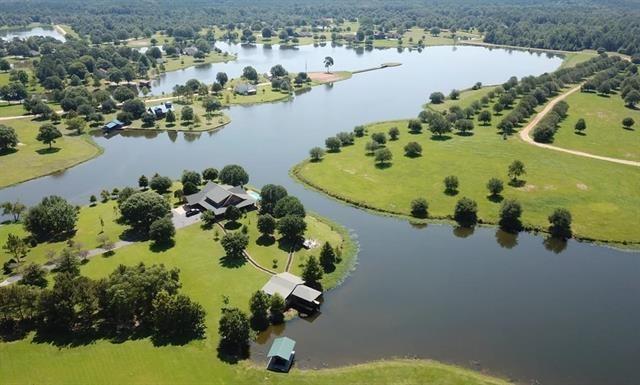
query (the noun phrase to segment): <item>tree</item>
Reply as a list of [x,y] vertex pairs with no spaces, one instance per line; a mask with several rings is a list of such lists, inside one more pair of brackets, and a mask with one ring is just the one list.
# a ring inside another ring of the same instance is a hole
[[15,148],[19,143],[17,134],[16,134],[15,130],[11,127],[0,124],[0,154],[7,151],[7,150]]
[[277,229],[281,236],[291,241],[296,241],[301,238],[302,238],[307,227],[306,223],[304,220],[304,218],[296,215],[287,215],[278,220]]
[[204,333],[206,328],[205,323],[205,309],[199,304],[194,302],[187,296],[180,294],[170,295],[166,290],[160,290],[155,296],[152,301],[151,322],[155,338],[162,339],[177,339],[181,341],[186,337],[201,337]]
[[240,210],[235,206],[232,205],[228,207],[227,208],[225,212],[225,219],[231,222],[235,222],[240,218],[242,214]]
[[237,308],[232,308],[228,309],[223,309],[222,315],[219,322],[218,332],[220,337],[220,347],[226,351],[235,354],[241,354],[248,348],[250,335],[250,325],[248,317],[244,312]]
[[386,144],[387,141],[385,133],[381,132],[376,132],[371,135],[371,139],[381,145],[382,145]]
[[5,59],[0,59],[0,71],[4,71],[5,72],[10,70],[11,68],[11,64]]
[[35,286],[43,288],[47,286],[48,283],[46,277],[47,271],[39,265],[34,263],[30,263],[24,270],[22,274],[22,279],[19,284]]
[[514,160],[510,165],[508,168],[508,175],[511,179],[512,183],[516,183],[517,182],[519,177],[526,174],[526,172],[525,167],[523,162],[519,160]]
[[261,290],[257,290],[250,299],[249,306],[251,314],[251,318],[250,319],[252,327],[256,330],[260,331],[264,330],[268,327],[269,321],[268,317],[268,313],[270,305],[270,300],[269,295],[265,293]]
[[10,254],[11,254],[16,261],[19,262],[24,258],[25,258],[28,252],[28,247],[22,238],[9,232],[5,245],[2,247]]
[[635,108],[636,104],[640,103],[640,91],[634,89],[627,93],[627,94],[624,98],[625,104],[630,107]]
[[397,140],[400,134],[399,130],[398,128],[394,126],[395,127],[391,127],[388,132],[390,139],[390,140],[394,141]]
[[445,99],[445,95],[441,92],[434,92],[430,94],[429,98],[432,104],[439,104],[443,103]]
[[173,110],[168,110],[165,116],[165,120],[168,124],[169,125],[173,125],[174,122],[175,124],[176,119],[175,112],[174,114]]
[[430,30],[431,35],[433,36],[437,36],[441,33],[441,29],[438,27],[432,27]]
[[477,215],[477,204],[474,200],[464,197],[463,196],[456,204],[454,211],[454,219],[460,226],[465,227],[474,227],[478,220]]
[[218,110],[222,107],[221,103],[217,98],[213,97],[205,97],[202,103],[204,108],[207,113],[207,114],[211,114],[213,112]]
[[455,123],[455,128],[463,135],[467,133],[469,131],[473,130],[474,126],[473,121],[469,119],[458,119]]
[[625,129],[631,129],[631,128],[635,123],[634,119],[630,117],[627,117],[622,120],[622,124]]
[[587,129],[585,120],[583,118],[579,118],[575,125],[575,130],[578,132],[582,132]]
[[225,86],[228,81],[228,77],[226,73],[224,72],[218,72],[216,75],[216,81],[223,87]]
[[302,270],[302,278],[307,286],[321,290],[322,287],[320,281],[323,277],[323,273],[322,269],[315,256],[311,255],[304,264]]
[[253,81],[257,81],[258,79],[258,74],[255,68],[251,66],[247,66],[243,68],[242,77],[248,80]]
[[136,98],[137,99],[126,100],[123,104],[122,111],[130,114],[135,119],[139,119],[143,115],[146,110],[146,106],[145,106],[144,102]]
[[141,121],[142,121],[144,126],[147,127],[152,127],[154,124],[156,120],[156,115],[152,113],[148,112],[144,112],[141,117]]
[[504,110],[504,105],[503,105],[499,103],[495,103],[492,108],[495,114],[498,115]]
[[231,259],[240,259],[244,257],[244,251],[247,246],[249,241],[248,236],[240,232],[229,232],[224,235],[221,239],[221,244],[225,252],[227,257]]
[[76,277],[80,275],[80,262],[78,256],[74,253],[68,248],[62,250],[55,270],[59,273],[67,274],[71,276]]
[[196,186],[200,185],[202,182],[201,176],[198,172],[194,171],[184,170],[181,177],[181,182],[183,185],[187,183],[191,183],[195,185]]
[[446,133],[451,131],[450,124],[448,120],[440,114],[436,114],[429,122],[429,129],[433,135],[440,137]]
[[562,208],[558,208],[548,217],[549,223],[550,221],[549,231],[551,235],[558,238],[565,239],[571,238],[572,234],[571,224],[572,222],[572,216],[570,212],[566,209]]
[[144,175],[141,175],[139,179],[138,180],[138,185],[141,189],[145,190],[148,188],[149,184],[148,178]]
[[36,139],[44,144],[48,144],[50,149],[52,148],[52,144],[57,142],[55,140],[63,136],[58,129],[54,125],[50,124],[45,124],[39,128],[39,132]]
[[457,177],[453,175],[448,175],[450,176],[445,177],[443,182],[445,187],[445,192],[448,194],[456,194],[459,186],[459,181]]
[[522,224],[520,219],[522,212],[522,208],[519,202],[515,200],[505,200],[502,205],[500,209],[499,218],[499,226],[504,230],[508,232],[518,232],[522,228]]
[[287,190],[283,187],[279,185],[268,184],[262,187],[260,192],[261,198],[261,211],[265,213],[273,213],[274,208],[278,201],[287,196],[288,194]]
[[274,293],[270,299],[270,307],[269,309],[271,321],[274,324],[281,324],[284,320],[285,302],[284,298],[278,293]]
[[411,134],[419,134],[422,130],[422,125],[420,121],[420,120],[415,119],[411,119],[408,123],[408,128]]
[[504,185],[503,187],[503,183],[500,179],[496,178],[492,178],[488,181],[486,186],[491,196],[495,197],[500,195],[499,194],[503,191]]
[[175,228],[170,216],[166,216],[155,220],[152,222],[149,228],[149,238],[157,244],[167,244],[172,240],[175,235]]
[[263,214],[258,217],[257,226],[258,230],[262,235],[266,237],[271,236],[274,234],[276,227],[276,221],[274,217],[269,214]]
[[389,149],[385,147],[386,148],[380,148],[376,150],[375,149],[374,156],[375,160],[378,164],[383,165],[384,165],[392,160],[393,155]]
[[426,218],[428,215],[428,210],[429,206],[427,200],[423,198],[415,198],[411,203],[411,212],[412,216],[419,218]]
[[221,170],[219,175],[219,179],[221,183],[233,186],[241,186],[247,184],[249,180],[249,176],[245,170],[239,165],[232,164],[226,166]]
[[49,240],[60,236],[69,234],[74,230],[77,219],[77,209],[62,198],[58,196],[50,196],[42,199],[40,203],[30,208],[27,213],[24,219],[24,228],[28,231],[39,241]]
[[210,167],[203,170],[202,175],[203,179],[207,181],[215,181],[218,177],[219,171],[215,168]]
[[194,112],[192,107],[188,106],[183,106],[185,107],[182,107],[180,115],[181,121],[186,122],[190,122],[194,120]]
[[317,162],[321,160],[325,154],[325,152],[322,148],[318,147],[313,147],[309,152],[311,160],[315,162]]
[[488,110],[484,110],[480,112],[478,116],[478,120],[482,122],[485,126],[490,124],[490,123],[492,119],[492,114]]
[[326,72],[329,73],[329,68],[333,66],[334,64],[334,59],[330,56],[326,56],[323,61],[323,63],[326,69]]
[[13,216],[14,222],[18,222],[21,216],[26,210],[26,206],[18,201],[12,202],[7,201],[0,204],[0,208],[2,208],[2,215],[9,215]]
[[173,183],[169,177],[161,176],[156,174],[152,178],[149,185],[151,189],[159,194],[163,194],[169,191]]
[[67,125],[67,129],[71,131],[75,131],[76,134],[79,135],[83,133],[87,125],[85,119],[84,119],[80,117],[74,117],[76,118],[67,119],[66,123]]
[[330,152],[337,152],[339,151],[342,144],[340,140],[336,137],[330,137],[325,140],[325,145]]
[[337,260],[335,252],[333,248],[329,243],[330,242],[325,242],[322,247],[320,254],[319,260],[325,272],[329,272],[333,270],[335,266]]
[[136,230],[148,233],[152,224],[159,219],[169,215],[171,207],[164,197],[153,191],[144,191],[131,196],[119,206],[123,222],[131,226]]
[[130,100],[135,98],[136,94],[134,93],[132,89],[126,86],[118,86],[113,92],[113,98],[119,102],[125,102],[126,100]]
[[361,125],[355,126],[353,131],[356,137],[363,137],[365,133],[365,127]]
[[452,100],[456,100],[458,99],[460,95],[460,91],[456,89],[454,89],[450,92],[449,97]]
[[421,155],[422,153],[422,147],[419,143],[415,142],[409,142],[404,147],[405,155],[406,155],[410,157],[417,157]]
[[283,77],[288,75],[288,73],[281,64],[275,64],[270,70],[271,75],[274,77]]

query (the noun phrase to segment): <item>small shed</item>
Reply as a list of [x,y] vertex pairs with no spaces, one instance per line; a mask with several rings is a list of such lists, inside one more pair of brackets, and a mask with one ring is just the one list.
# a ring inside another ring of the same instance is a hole
[[295,355],[295,341],[287,337],[281,337],[275,339],[267,355],[268,359],[267,369],[270,370],[284,372],[288,372],[293,363]]
[[115,119],[103,125],[103,130],[105,133],[109,133],[118,130],[122,130],[124,126],[124,123],[116,119]]
[[245,95],[245,96],[250,95],[255,95],[257,92],[257,88],[255,85],[247,83],[239,83],[241,84],[237,84],[234,88],[234,91],[236,94]]

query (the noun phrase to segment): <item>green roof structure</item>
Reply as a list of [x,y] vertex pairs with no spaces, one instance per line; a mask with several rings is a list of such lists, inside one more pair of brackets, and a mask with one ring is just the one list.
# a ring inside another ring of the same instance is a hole
[[277,357],[285,360],[289,360],[294,350],[296,342],[288,337],[281,337],[275,339],[268,353],[267,358]]

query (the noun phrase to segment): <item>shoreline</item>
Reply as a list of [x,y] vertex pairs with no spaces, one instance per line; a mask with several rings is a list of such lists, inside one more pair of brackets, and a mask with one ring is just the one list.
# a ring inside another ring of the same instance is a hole
[[[341,196],[311,182],[300,173],[301,167],[310,162],[308,159],[295,165],[289,170],[289,174],[292,179],[306,188],[323,194],[323,195],[341,203],[349,206],[367,211],[373,214],[401,219],[416,224],[441,223],[455,227],[456,223],[451,216],[431,216],[427,218],[416,218],[401,212],[381,209],[371,205]],[[631,252],[640,252],[640,241],[624,241],[620,242],[606,239],[599,239],[575,234],[570,240],[587,243],[599,246],[611,247],[617,250]],[[549,234],[548,230],[535,226],[524,224],[521,232],[526,232],[532,235]],[[476,226],[483,227],[490,227],[498,229],[497,223],[479,218]]]

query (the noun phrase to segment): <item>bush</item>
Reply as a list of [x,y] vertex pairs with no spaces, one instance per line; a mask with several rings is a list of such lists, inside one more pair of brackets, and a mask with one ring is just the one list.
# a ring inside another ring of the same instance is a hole
[[457,177],[453,175],[452,175],[445,177],[443,182],[445,187],[445,192],[449,194],[452,194],[457,192],[459,185],[459,181]]
[[393,126],[395,127],[391,127],[388,132],[390,139],[394,141],[398,139],[400,133],[397,127]]
[[491,196],[497,196],[502,192],[504,188],[503,183],[500,179],[496,178],[491,178],[487,183],[487,188]]
[[416,157],[421,155],[422,153],[422,147],[419,143],[415,142],[408,142],[404,147],[405,154],[410,157]]
[[24,227],[29,232],[39,241],[51,240],[59,236],[70,234],[75,228],[78,213],[76,208],[59,196],[50,196],[44,198],[40,203],[30,208],[24,218]]
[[149,228],[149,238],[158,244],[167,243],[175,236],[175,228],[171,218],[167,216],[156,220],[152,222]]
[[387,140],[386,138],[386,134],[381,132],[376,132],[371,135],[371,139],[381,145],[383,145],[385,144]]
[[156,174],[152,178],[149,184],[150,188],[159,194],[163,194],[169,191],[172,185],[172,180],[168,177],[161,176]]
[[414,199],[411,203],[411,213],[414,217],[421,218],[426,218],[428,215],[428,210],[429,206],[427,200],[423,198],[416,198],[418,199]]
[[420,121],[415,119],[411,119],[408,123],[408,128],[411,133],[416,134],[420,133],[422,130],[422,125]]
[[500,228],[508,232],[519,232],[522,228],[522,224],[520,220],[522,213],[522,208],[519,202],[515,200],[505,200],[500,208],[499,219],[499,224]]
[[202,176],[204,180],[209,181],[215,181],[218,177],[219,171],[215,168],[207,168],[202,172]]
[[477,215],[477,204],[475,201],[465,197],[462,197],[456,204],[454,211],[454,219],[460,226],[467,227],[474,227],[478,220]]
[[550,223],[549,230],[552,236],[564,239],[571,238],[572,234],[571,224],[572,222],[572,216],[570,212],[566,209],[562,208],[557,208],[548,218]]

